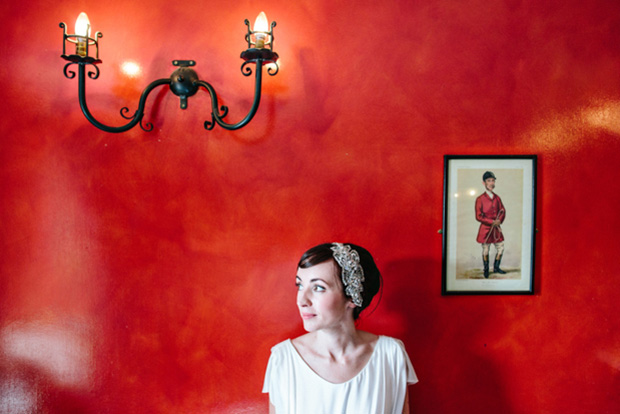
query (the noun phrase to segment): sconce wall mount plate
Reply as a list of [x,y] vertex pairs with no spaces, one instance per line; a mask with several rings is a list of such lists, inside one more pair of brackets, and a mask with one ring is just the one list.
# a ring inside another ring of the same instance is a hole
[[[129,108],[125,107],[120,110],[121,116],[130,122],[121,126],[108,126],[98,121],[88,109],[85,92],[86,76],[94,80],[98,78],[100,73],[98,66],[102,62],[99,58],[99,40],[103,35],[97,31],[94,37],[90,37],[90,27],[86,15],[82,12],[76,25],[76,34],[67,34],[66,24],[61,22],[60,26],[63,30],[63,54],[60,56],[68,62],[63,69],[65,77],[75,79],[76,73],[69,69],[72,65],[78,65],[78,97],[81,109],[86,118],[95,126],[104,131],[114,133],[124,132],[139,124],[144,131],[150,131],[154,128],[151,122],[143,124],[146,101],[151,91],[160,86],[168,85],[172,93],[180,98],[180,109],[187,109],[187,99],[196,94],[201,87],[205,88],[211,97],[211,120],[203,122],[205,129],[212,130],[216,124],[227,130],[236,130],[248,124],[256,113],[260,104],[263,66],[273,63],[273,67],[267,67],[267,73],[272,76],[277,74],[279,66],[275,65],[279,57],[273,50],[273,32],[276,22],[272,22],[269,29],[256,27],[261,17],[266,23],[266,17],[261,13],[253,31],[250,26],[249,21],[245,20],[248,30],[245,36],[249,48],[240,54],[244,62],[241,67],[242,75],[249,76],[255,72],[255,87],[253,103],[247,115],[237,123],[229,123],[224,120],[228,113],[228,107],[219,105],[217,94],[213,86],[201,79],[193,68],[197,63],[193,60],[175,60],[171,63],[178,68],[169,77],[156,80],[150,83],[142,92],[137,110],[133,115],[129,115]],[[66,51],[67,43],[76,44],[76,53],[67,55]],[[81,33],[77,33],[80,20],[84,15],[86,19]],[[92,67],[90,71],[86,72],[86,66]],[[249,64],[256,65],[253,71]],[[89,55],[94,48],[94,56]]]

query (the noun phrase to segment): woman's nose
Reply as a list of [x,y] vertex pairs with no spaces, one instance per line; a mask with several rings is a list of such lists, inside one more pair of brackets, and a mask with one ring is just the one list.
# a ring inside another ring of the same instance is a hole
[[298,306],[308,306],[310,303],[308,296],[305,290],[300,290],[297,295],[297,302]]

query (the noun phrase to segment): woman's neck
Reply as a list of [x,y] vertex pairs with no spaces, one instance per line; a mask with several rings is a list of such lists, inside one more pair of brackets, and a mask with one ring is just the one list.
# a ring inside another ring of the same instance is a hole
[[341,329],[324,329],[315,332],[314,344],[316,350],[322,349],[332,357],[336,359],[353,351],[367,342],[366,337],[367,333],[356,329],[354,323],[349,326],[346,326]]

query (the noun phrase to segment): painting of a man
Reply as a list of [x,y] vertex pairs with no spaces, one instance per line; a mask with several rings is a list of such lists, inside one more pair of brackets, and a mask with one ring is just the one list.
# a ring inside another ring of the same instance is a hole
[[482,247],[483,270],[484,278],[489,278],[489,257],[491,244],[495,247],[496,254],[494,260],[493,273],[506,274],[500,267],[502,257],[504,253],[504,235],[502,231],[501,226],[506,217],[506,210],[499,196],[494,191],[495,187],[496,177],[492,171],[487,171],[483,174],[482,178],[485,189],[483,193],[476,198],[475,207],[475,218],[480,224],[476,240]]
[[[536,166],[536,156],[501,155],[495,156],[445,155],[444,189],[443,272],[442,294],[481,294],[533,292],[533,271],[535,216]],[[499,196],[495,191],[499,183]],[[483,264],[480,260],[481,252]]]

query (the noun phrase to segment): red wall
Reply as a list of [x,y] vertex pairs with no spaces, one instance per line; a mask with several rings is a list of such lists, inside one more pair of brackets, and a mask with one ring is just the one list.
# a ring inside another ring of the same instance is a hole
[[[352,241],[372,250],[385,276],[384,298],[375,313],[361,323],[363,328],[403,339],[422,382],[410,388],[415,413],[620,413],[620,343],[617,192],[620,127],[620,2],[613,0],[395,1],[354,3],[334,0],[235,2],[220,6],[203,2],[173,3],[160,1],[3,2],[2,4],[0,160],[0,413],[266,413],[267,398],[259,392],[271,345],[303,331],[295,309],[293,279],[296,260],[306,247],[325,241]],[[538,154],[539,160],[535,296],[445,297],[440,296],[443,154]],[[76,81],[63,77],[61,20],[72,26],[80,10],[89,14],[94,30],[101,30],[101,78],[88,82],[87,93],[92,112],[107,123],[120,125],[119,108],[136,109],[140,91],[152,80],[170,76],[172,59],[196,59],[198,73],[213,84],[237,122],[251,104],[252,81],[239,73],[246,17],[252,20],[262,8],[277,23],[275,49],[282,57],[280,74],[266,78],[261,109],[252,124],[237,132],[202,129],[210,113],[204,90],[182,111],[175,95],[153,92],[146,110],[155,131],[134,130],[114,136],[91,127],[79,110]],[[136,62],[143,71],[132,79],[119,70],[125,60]]]

